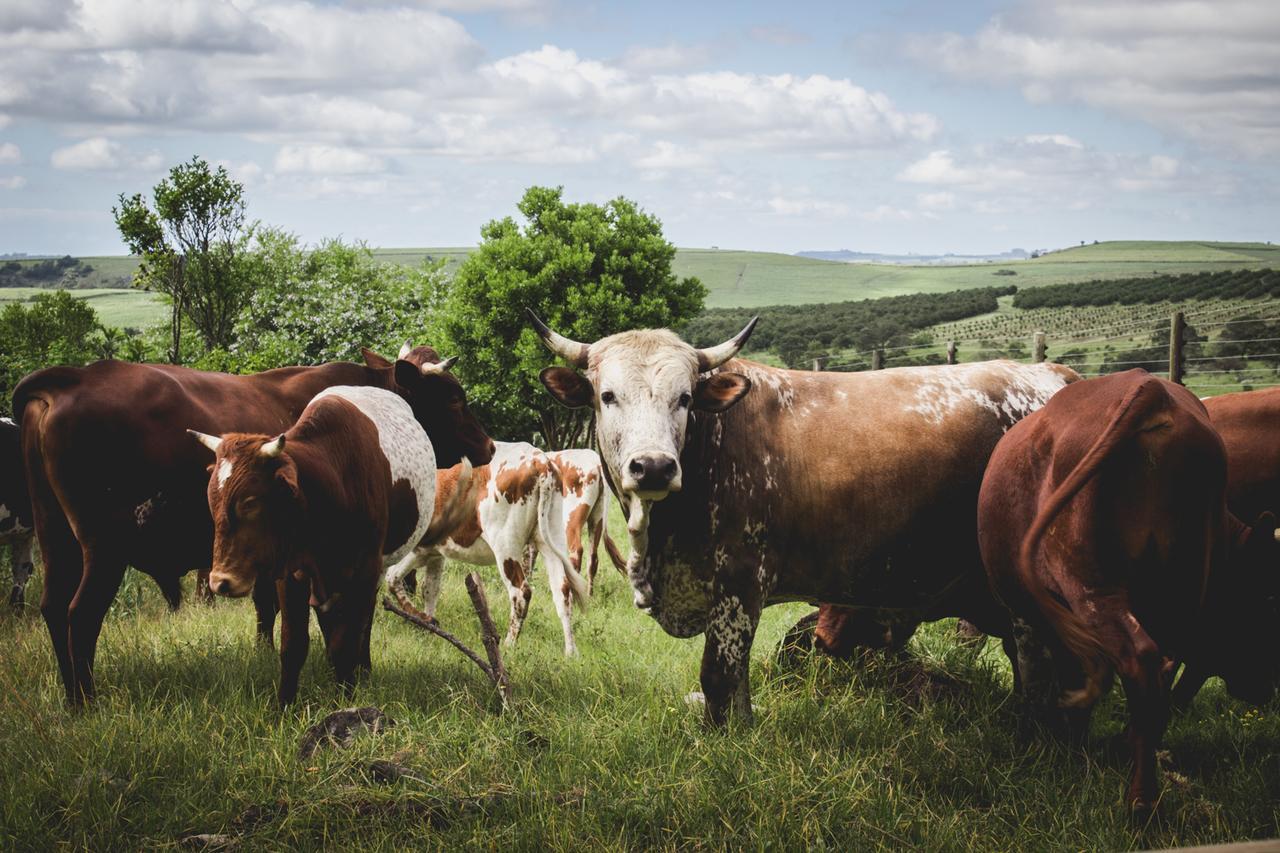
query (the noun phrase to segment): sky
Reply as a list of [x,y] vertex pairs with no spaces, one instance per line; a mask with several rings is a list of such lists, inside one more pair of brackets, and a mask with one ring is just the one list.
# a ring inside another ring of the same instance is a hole
[[197,155],[224,166],[244,185],[250,217],[292,231],[309,242],[337,236],[386,247],[475,245],[485,221],[510,215],[528,185],[562,185],[568,201],[603,202],[622,194],[657,216],[674,244],[787,252],[840,249],[901,253],[985,253],[1119,239],[1280,240],[1280,3],[1275,0],[1074,0],[1067,2],[912,0],[818,3],[518,0],[0,0],[0,252],[122,254],[110,209],[120,194],[147,193],[171,166]]

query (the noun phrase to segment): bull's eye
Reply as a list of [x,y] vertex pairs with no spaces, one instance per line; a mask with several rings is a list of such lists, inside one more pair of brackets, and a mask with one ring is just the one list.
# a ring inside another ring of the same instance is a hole
[[602,403],[607,404],[613,404],[616,400],[615,394],[611,391],[606,390],[602,392],[600,398]]
[[678,407],[683,408],[687,408],[691,402],[691,394],[687,392],[681,394],[678,400]]

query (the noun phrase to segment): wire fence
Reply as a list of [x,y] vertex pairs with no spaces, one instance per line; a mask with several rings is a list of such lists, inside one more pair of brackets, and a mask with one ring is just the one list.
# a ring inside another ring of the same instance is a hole
[[[1259,313],[1280,308],[1280,300],[1253,305],[1233,305],[1173,312],[1110,324],[1054,333],[1052,339],[1044,332],[1020,335],[995,335],[890,345],[842,353],[843,360],[815,359],[814,370],[862,371],[912,365],[960,362],[962,352],[972,353],[976,349],[983,358],[999,355],[1030,361],[1055,361],[1075,369],[1083,378],[1096,377],[1133,367],[1145,367],[1152,373],[1204,390],[1280,387],[1280,346],[1260,347],[1268,352],[1249,352],[1251,346],[1280,343],[1280,337],[1267,324],[1280,323],[1280,314],[1238,319],[1219,319],[1229,311]],[[1233,326],[1254,325],[1254,336],[1207,338],[1207,333],[1216,329],[1220,335],[1229,335]],[[1170,342],[1142,343],[1144,335],[1150,340],[1164,331]],[[1102,345],[1104,352],[1090,352],[1079,348]],[[1048,349],[1051,343],[1056,351],[1050,359]],[[1275,360],[1275,364],[1259,364],[1259,360]]]

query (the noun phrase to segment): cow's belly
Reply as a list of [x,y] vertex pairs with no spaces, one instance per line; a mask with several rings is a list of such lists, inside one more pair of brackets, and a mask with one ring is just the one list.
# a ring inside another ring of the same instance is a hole
[[448,559],[473,565],[492,565],[497,563],[493,552],[483,538],[478,538],[472,544],[464,546],[451,539],[438,547],[439,552]]

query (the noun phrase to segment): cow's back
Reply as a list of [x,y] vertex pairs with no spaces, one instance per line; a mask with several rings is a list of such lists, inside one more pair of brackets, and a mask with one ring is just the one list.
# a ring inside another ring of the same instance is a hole
[[1228,501],[1231,511],[1246,523],[1252,523],[1264,510],[1280,515],[1280,443],[1275,438],[1276,425],[1280,422],[1280,387],[1255,391],[1226,394],[1204,400],[1210,419],[1222,438],[1226,449],[1228,464]]

